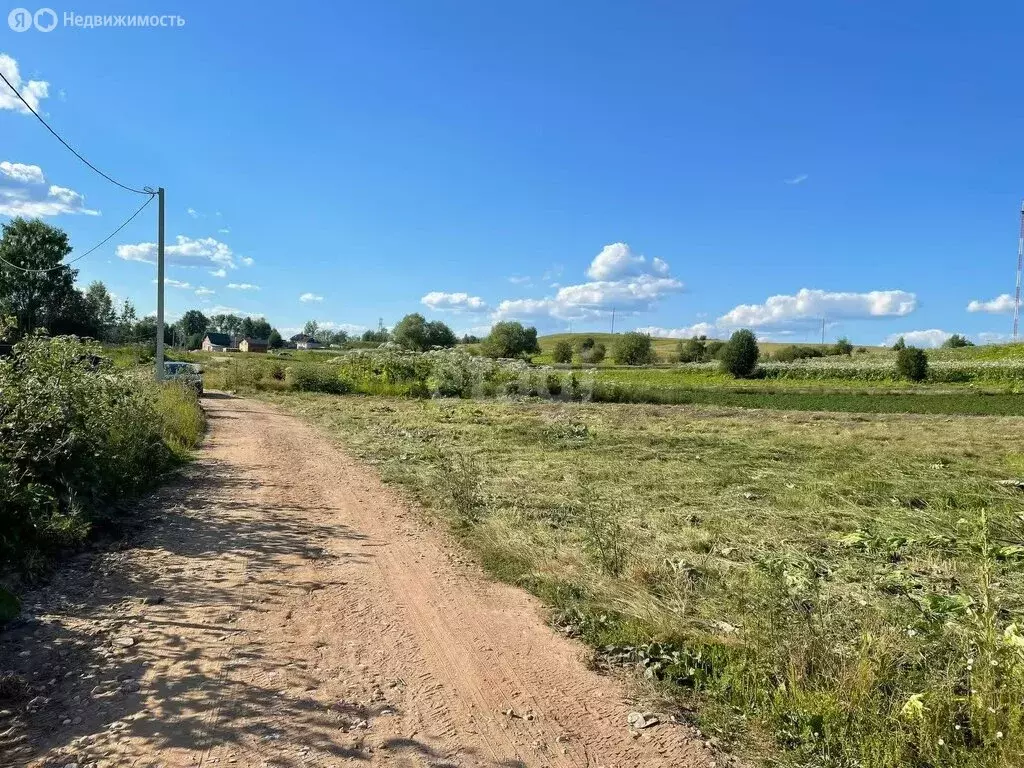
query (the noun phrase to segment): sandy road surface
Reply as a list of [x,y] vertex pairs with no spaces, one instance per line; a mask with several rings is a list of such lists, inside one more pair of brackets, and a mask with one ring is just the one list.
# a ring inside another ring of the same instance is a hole
[[26,620],[0,634],[0,669],[21,671],[34,688],[17,703],[0,702],[0,765],[157,766],[588,766],[662,768],[711,764],[686,727],[667,724],[632,735],[625,724],[630,705],[617,683],[584,668],[581,647],[545,626],[534,600],[519,590],[488,581],[437,534],[425,529],[372,473],[298,420],[257,402],[223,397],[206,398],[211,430],[199,460],[183,477],[146,502],[150,522],[118,551],[78,557],[63,566],[54,582],[28,600]]

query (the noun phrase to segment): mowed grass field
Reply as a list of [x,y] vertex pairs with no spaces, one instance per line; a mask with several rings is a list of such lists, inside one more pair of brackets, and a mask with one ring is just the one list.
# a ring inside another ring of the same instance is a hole
[[548,604],[554,624],[591,644],[596,665],[637,669],[657,694],[693,712],[709,734],[763,764],[818,766],[1018,766],[1024,763],[1024,594],[1024,491],[1008,482],[1024,476],[1023,418],[997,417],[856,415],[733,410],[713,407],[407,399],[270,393],[262,395],[306,419],[379,468],[385,480],[402,485],[438,522],[450,526],[493,575],[531,590]]

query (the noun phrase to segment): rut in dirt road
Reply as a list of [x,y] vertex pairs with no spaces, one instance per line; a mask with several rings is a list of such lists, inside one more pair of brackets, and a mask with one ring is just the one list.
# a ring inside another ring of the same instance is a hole
[[581,646],[545,626],[535,601],[522,591],[486,580],[475,566],[461,564],[444,537],[426,529],[374,475],[303,423],[259,402],[216,396],[205,399],[211,431],[197,463],[178,481],[146,502],[154,521],[120,552],[81,556],[61,569],[52,584],[26,602],[27,620],[0,635],[0,669],[18,669],[33,683],[32,699],[0,715],[0,764],[40,766],[335,766],[363,764],[398,766],[605,766],[609,768],[664,768],[713,764],[687,727],[668,723],[632,734],[626,724],[630,706],[618,684],[583,667]]

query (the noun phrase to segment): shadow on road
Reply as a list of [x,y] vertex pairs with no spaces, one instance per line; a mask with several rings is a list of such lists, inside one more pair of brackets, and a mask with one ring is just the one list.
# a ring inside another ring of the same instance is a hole
[[[265,495],[239,492],[257,483],[269,493],[303,481],[283,473],[256,478],[239,476],[234,468],[206,457],[187,469],[184,476],[142,503],[129,519],[134,531],[107,551],[82,554],[64,562],[48,585],[26,599],[25,618],[0,633],[0,671],[10,671],[27,682],[30,689],[0,703],[0,766],[23,765],[43,754],[97,758],[90,746],[94,736],[113,729],[143,742],[152,753],[177,748],[188,750],[236,744],[273,766],[308,765],[303,755],[276,748],[278,740],[311,748],[341,759],[365,761],[371,758],[349,731],[350,722],[384,716],[380,710],[328,706],[314,695],[319,681],[303,658],[275,658],[259,635],[238,632],[239,611],[274,612],[294,594],[314,595],[335,585],[308,579],[309,567],[322,563],[357,568],[373,557],[371,548],[342,556],[330,554],[333,544],[365,538],[339,521],[317,526],[297,509],[241,500]],[[455,765],[412,737],[385,745],[396,754],[415,754],[417,765]],[[246,418],[246,405],[239,399],[237,408],[218,408],[214,418]],[[237,583],[239,560],[244,564],[245,583]],[[116,766],[131,755],[106,755]],[[292,578],[292,572],[301,566],[308,578]],[[288,632],[287,615],[280,616],[282,633]],[[236,578],[227,577],[232,563]]]

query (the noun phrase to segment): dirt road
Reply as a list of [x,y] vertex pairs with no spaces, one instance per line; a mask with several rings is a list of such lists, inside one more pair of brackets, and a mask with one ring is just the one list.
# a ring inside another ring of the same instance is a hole
[[520,590],[489,581],[439,534],[431,531],[369,471],[298,420],[255,401],[209,397],[210,435],[199,459],[186,475],[145,502],[149,522],[118,551],[80,556],[63,566],[52,584],[28,600],[25,621],[0,634],[0,670],[18,670],[33,687],[19,702],[0,704],[0,764],[43,766],[338,766],[356,764],[399,766],[586,766],[662,768],[712,764],[687,727],[666,724],[631,734],[626,719],[631,707],[618,683],[584,668],[583,648],[545,626],[535,601]]

